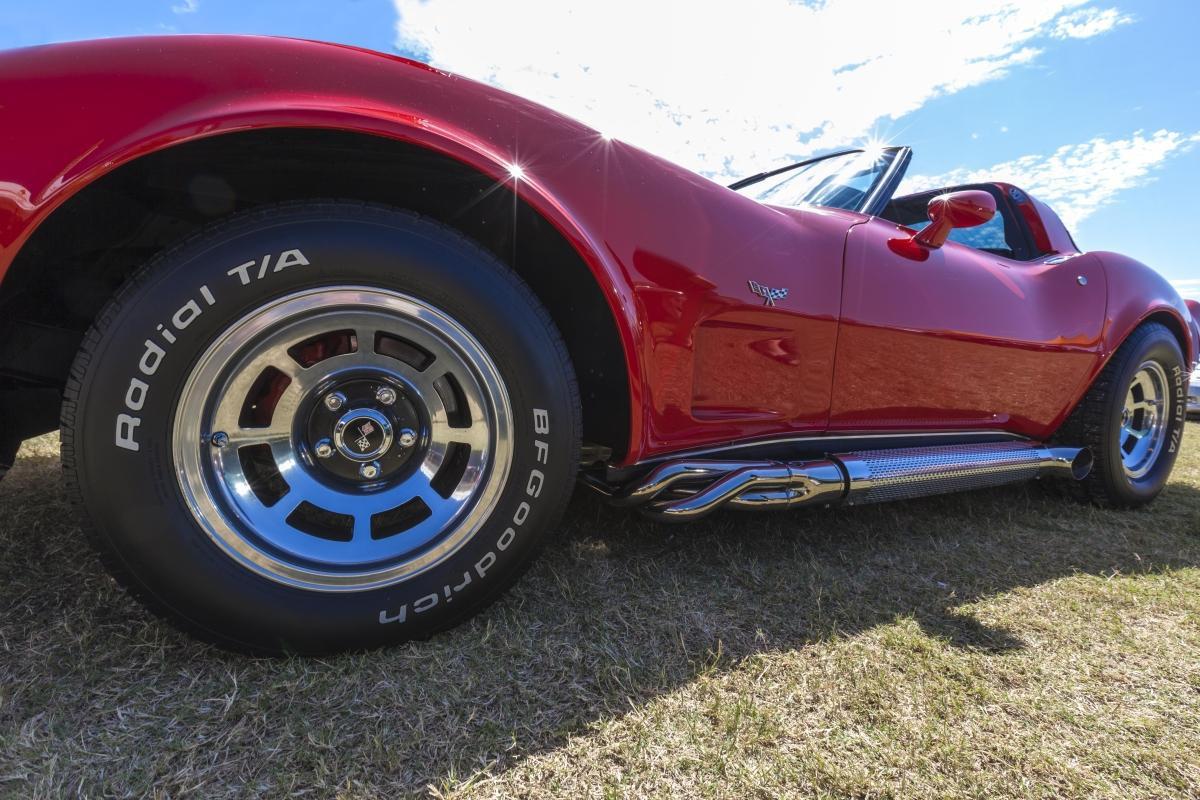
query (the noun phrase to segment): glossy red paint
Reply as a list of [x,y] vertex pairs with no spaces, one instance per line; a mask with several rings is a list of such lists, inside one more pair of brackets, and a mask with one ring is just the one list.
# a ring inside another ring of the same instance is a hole
[[895,237],[887,240],[887,246],[892,253],[916,261],[928,261],[930,250],[940,248],[946,241],[952,229],[978,226],[990,220],[996,212],[996,201],[990,193],[979,190],[964,190],[936,196],[928,202],[928,216],[931,223],[920,231],[907,237]]
[[[897,430],[995,429],[1041,438],[1052,432],[1092,379],[1099,361],[1106,301],[1105,272],[1097,259],[1086,255],[1058,265],[1012,261],[950,241],[921,263],[892,252],[885,244],[908,230],[877,218],[850,231],[846,254],[845,285],[830,428],[843,431]],[[1078,275],[1089,278],[1086,286],[1079,285]]]
[[978,190],[965,190],[937,196],[930,200],[928,207],[930,224],[914,236],[914,241],[923,247],[936,249],[942,246],[953,229],[978,226],[985,223],[993,217],[996,212],[996,203],[991,194]]
[[[886,243],[900,231],[895,225],[848,212],[768,207],[531,102],[408,60],[341,46],[272,38],[199,36],[111,40],[0,52],[0,279],[37,226],[88,183],[146,154],[196,139],[271,127],[333,128],[413,143],[448,155],[511,187],[569,240],[588,265],[620,331],[627,362],[632,425],[625,464],[676,451],[736,441],[822,431],[994,429],[1041,437],[1063,419],[1120,338],[1150,312],[1176,314],[1194,356],[1197,331],[1180,300],[1144,267],[1109,254],[1078,256],[1062,264],[1011,262],[950,242],[919,264],[891,253]],[[1027,197],[1045,252],[1074,253],[1070,237],[1050,210]],[[772,308],[746,288],[749,280],[791,291]]]
[[[782,432],[822,430],[825,425],[840,291],[840,251],[854,215],[815,211],[783,214],[627,144],[611,141],[572,119],[503,92],[399,58],[333,45],[271,38],[198,36],[105,40],[0,53],[0,96],[4,97],[0,177],[0,277],[35,227],[82,186],[140,156],[201,137],[267,127],[335,128],[413,142],[452,156],[501,181],[511,182],[510,165],[519,165],[524,176],[515,186],[521,196],[564,233],[588,264],[617,321],[628,361],[633,426],[627,461],[678,448]],[[779,287],[796,283],[798,271],[806,285],[786,308],[764,309],[745,286],[748,277]],[[749,382],[766,382],[768,391],[747,392]],[[715,359],[697,364],[697,349]]]
[[[634,292],[645,315],[645,361],[650,383],[648,438],[653,453],[779,433],[818,433],[824,431],[828,417],[841,289],[840,261],[847,228],[864,218],[835,211],[773,209],[736,196],[740,202],[727,208],[734,218],[710,219],[687,240],[677,230],[660,239],[657,249],[639,249],[633,254]],[[750,278],[773,287],[803,286],[783,305],[768,308],[746,285]],[[724,259],[702,270],[696,269],[716,252]],[[709,183],[727,197],[733,193]],[[738,232],[730,223],[750,226]]]
[[1191,314],[1193,330],[1197,337],[1197,341],[1200,341],[1200,301],[1186,298],[1185,303]]
[[1167,280],[1149,267],[1126,256],[1108,252],[1097,252],[1092,255],[1103,265],[1109,285],[1102,346],[1102,354],[1105,360],[1116,350],[1132,330],[1147,319],[1153,317],[1167,323],[1178,334],[1186,363],[1194,363],[1200,356],[1200,321],[1195,318],[1189,307]]

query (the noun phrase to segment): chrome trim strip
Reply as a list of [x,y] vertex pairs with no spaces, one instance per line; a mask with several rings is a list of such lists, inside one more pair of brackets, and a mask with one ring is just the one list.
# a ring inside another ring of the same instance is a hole
[[746,448],[764,447],[790,444],[823,442],[834,444],[849,441],[929,438],[933,439],[962,438],[966,444],[972,439],[989,437],[1004,441],[1035,441],[1029,437],[1005,431],[974,430],[970,431],[919,431],[888,433],[825,434],[806,436],[784,436],[776,438],[752,439],[720,445],[677,451],[637,462],[633,464],[615,469],[628,470],[669,461],[703,459],[708,455]]
[[[879,202],[882,198],[884,207],[897,189],[911,159],[911,147],[904,146],[899,149],[881,178],[876,183],[871,193],[860,206],[859,212],[865,214],[876,217],[884,210]],[[882,197],[885,191],[889,192],[886,198]]]

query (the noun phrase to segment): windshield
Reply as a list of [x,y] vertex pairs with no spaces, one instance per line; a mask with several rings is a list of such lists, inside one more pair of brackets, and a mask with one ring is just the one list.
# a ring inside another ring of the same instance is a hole
[[796,164],[739,181],[730,187],[763,203],[791,207],[812,205],[843,209],[873,214],[878,212],[890,197],[907,163],[909,152],[907,148],[890,148],[839,152]]

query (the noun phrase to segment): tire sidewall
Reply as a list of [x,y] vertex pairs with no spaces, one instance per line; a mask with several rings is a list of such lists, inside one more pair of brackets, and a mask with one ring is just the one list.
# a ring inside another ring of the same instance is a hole
[[[245,649],[320,651],[359,647],[423,636],[452,624],[493,599],[524,567],[556,520],[572,487],[579,433],[569,371],[559,343],[531,293],[499,262],[454,232],[410,214],[371,207],[328,204],[230,221],[155,259],[102,316],[101,335],[81,381],[77,418],[79,487],[98,537],[124,571],[157,604],[219,641]],[[513,414],[513,453],[509,476],[492,514],[472,538],[442,562],[405,581],[383,589],[355,592],[319,592],[287,587],[235,563],[197,524],[180,494],[171,450],[175,411],[183,385],[200,355],[233,323],[272,300],[309,288],[366,285],[403,292],[440,309],[472,333],[491,357],[506,385]],[[118,426],[122,413],[139,421]]]
[[[1109,482],[1123,504],[1143,504],[1160,492],[1168,479],[1178,455],[1186,422],[1187,373],[1178,343],[1168,329],[1155,325],[1137,346],[1127,351],[1116,377],[1105,415],[1106,424],[1103,432],[1106,455],[1104,466],[1108,471]],[[1129,386],[1143,363],[1152,359],[1162,366],[1167,377],[1167,400],[1165,412],[1169,417],[1163,445],[1155,462],[1149,471],[1135,480],[1125,473],[1120,446],[1120,420]]]

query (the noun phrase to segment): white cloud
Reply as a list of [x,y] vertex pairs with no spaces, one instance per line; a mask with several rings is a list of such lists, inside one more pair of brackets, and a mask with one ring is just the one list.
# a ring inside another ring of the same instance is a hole
[[1184,152],[1200,140],[1200,133],[1190,135],[1166,130],[1160,130],[1150,135],[1138,131],[1127,139],[1109,140],[1098,137],[1080,144],[1062,146],[1049,155],[1028,155],[983,169],[958,169],[936,176],[913,175],[906,178],[901,188],[904,192],[995,180],[1010,182],[1025,189],[1053,207],[1070,229],[1099,208],[1111,202],[1118,192],[1141,185],[1153,179],[1152,172],[1169,157]]
[[1172,283],[1181,296],[1200,301],[1200,278],[1194,279],[1173,280]]
[[1059,18],[1052,32],[1055,38],[1087,38],[1104,33],[1118,26],[1132,22],[1134,18],[1123,14],[1115,8],[1102,9],[1087,8],[1066,14]]
[[1118,23],[1087,0],[927,0],[917,14],[894,10],[882,15],[877,0],[848,0],[802,3],[791,0],[741,0],[736,6],[678,0],[611,0],[601,3],[575,3],[558,0],[395,0],[399,47],[424,51],[434,65],[497,85],[567,113],[599,129],[714,177],[748,174],[787,158],[857,141],[935,98],[1001,77],[1016,66],[1031,63],[1057,36],[1090,37]]
[[183,0],[182,3],[174,5],[171,8],[172,12],[176,14],[189,14],[197,12],[200,4],[200,0]]

